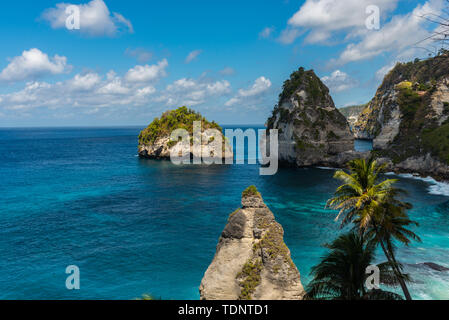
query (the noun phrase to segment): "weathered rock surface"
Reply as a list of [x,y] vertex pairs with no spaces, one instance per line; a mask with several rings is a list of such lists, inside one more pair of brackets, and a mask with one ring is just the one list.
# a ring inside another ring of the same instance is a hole
[[433,270],[443,272],[448,272],[449,270],[449,268],[439,265],[435,263],[430,262],[426,262],[421,264]]
[[354,138],[346,119],[336,108],[327,88],[315,74],[312,70],[306,71],[302,68],[292,74],[289,80],[284,83],[283,91],[280,96],[279,104],[275,108],[272,116],[267,123],[268,129],[279,129],[279,159],[282,163],[301,167],[322,165],[327,166],[341,166],[349,158],[354,158]]
[[449,180],[449,52],[444,52],[438,56],[422,61],[416,60],[412,62],[397,65],[384,79],[375,96],[362,113],[354,126],[355,137],[373,139],[374,155],[385,158],[391,170],[402,172],[414,172],[424,175],[430,175],[438,179]]
[[[139,156],[143,158],[162,160],[166,160],[170,159],[170,155],[173,149],[179,152],[184,149],[184,153],[190,153],[191,157],[194,155],[201,156],[203,159],[208,158],[212,158],[216,156],[216,140],[212,140],[214,136],[203,131],[201,134],[201,143],[195,144],[190,141],[184,142],[181,141],[171,146],[169,134],[156,139],[152,144],[140,144],[138,148]],[[220,158],[224,159],[233,157],[233,153],[232,148],[229,143],[225,142],[225,138],[222,134],[222,141],[224,142],[220,152],[222,156]]]
[[364,104],[366,105],[357,105],[349,106],[337,109],[346,117],[346,118],[352,130],[354,126],[358,121],[359,117],[361,113],[366,107],[368,105]]
[[275,219],[273,214],[264,203],[260,195],[257,191],[242,195],[242,208],[231,214],[219,240],[215,257],[206,272],[200,286],[201,300],[295,300],[302,299],[305,293],[300,280],[300,274],[290,257],[290,252],[283,240],[283,228]]
[[[215,159],[225,159],[233,157],[233,151],[231,146],[222,133],[222,128],[214,122],[209,122],[200,114],[192,110],[185,107],[181,107],[176,110],[168,111],[163,114],[160,119],[156,118],[149,126],[140,133],[138,151],[140,157],[152,159],[169,159],[172,153],[179,155],[187,155],[199,157],[212,161]],[[191,139],[179,141],[170,141],[171,134],[178,129],[186,130]],[[201,124],[198,128],[198,133],[194,133],[194,123]]]

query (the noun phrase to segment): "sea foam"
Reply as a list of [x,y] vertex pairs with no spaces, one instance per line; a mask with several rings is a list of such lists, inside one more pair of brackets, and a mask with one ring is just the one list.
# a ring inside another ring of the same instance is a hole
[[436,195],[448,196],[449,198],[449,183],[436,181],[434,178],[430,177],[420,177],[419,175],[415,174],[396,174],[393,172],[389,172],[384,175],[393,175],[398,176],[402,178],[409,179],[419,180],[429,184],[428,190],[429,194]]

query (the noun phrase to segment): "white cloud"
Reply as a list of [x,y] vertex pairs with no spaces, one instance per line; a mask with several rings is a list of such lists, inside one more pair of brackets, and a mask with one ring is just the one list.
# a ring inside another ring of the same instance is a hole
[[244,97],[254,96],[259,94],[269,89],[272,85],[270,80],[262,76],[255,80],[254,84],[250,88],[246,90],[244,89],[240,89],[239,92],[239,96]]
[[274,27],[267,27],[263,29],[259,34],[259,38],[264,39],[269,38],[271,36],[275,29]]
[[125,76],[125,80],[129,82],[136,83],[141,83],[155,81],[161,78],[166,76],[166,72],[165,70],[168,66],[168,61],[165,59],[162,60],[155,65],[143,65],[145,66],[138,65],[133,68],[129,70]]
[[195,50],[191,52],[190,52],[186,58],[185,60],[185,64],[186,62],[187,64],[191,62],[197,58],[202,52],[202,50]]
[[306,0],[299,10],[288,20],[288,28],[284,30],[279,40],[284,43],[291,43],[304,32],[308,32],[305,42],[314,43],[325,42],[331,38],[334,32],[339,31],[352,31],[355,29],[365,29],[365,22],[368,16],[366,12],[366,8],[371,5],[379,6],[382,15],[395,9],[397,4],[398,0],[347,0],[343,1],[331,0]]
[[130,49],[129,47],[125,52],[125,54],[131,57],[135,58],[141,63],[145,63],[149,61],[152,58],[153,54],[152,52],[142,48]]
[[226,102],[225,106],[231,106],[236,104],[247,98],[254,97],[258,96],[267,91],[272,85],[271,81],[269,79],[262,76],[255,80],[254,84],[249,88],[247,89],[240,89],[237,94],[237,95],[232,98]]
[[49,74],[61,74],[69,71],[71,67],[67,65],[67,57],[56,55],[52,58],[38,49],[34,48],[27,51],[23,51],[22,55],[12,58],[8,66],[0,72],[0,81],[9,81],[11,82],[37,78]]
[[173,107],[185,105],[191,107],[205,103],[208,98],[221,96],[230,92],[230,84],[227,80],[214,81],[199,79],[200,80],[192,79],[182,78],[167,86],[163,93],[154,100],[158,102],[163,102],[168,106]]
[[353,79],[347,74],[346,73],[339,70],[335,70],[331,75],[322,77],[321,80],[328,86],[331,91],[338,92],[344,91],[354,87],[357,85],[357,80]]
[[279,35],[278,41],[284,44],[289,44],[293,43],[296,39],[298,37],[302,35],[303,33],[303,31],[298,30],[300,29],[290,28],[286,28],[286,29],[282,31],[280,37]]
[[23,89],[15,92],[0,95],[0,106],[5,110],[26,110],[34,108],[46,107],[51,109],[68,108],[98,108],[123,106],[130,107],[147,105],[151,100],[152,96],[157,91],[154,87],[145,83],[130,83],[116,75],[114,71],[110,71],[106,76],[102,76],[96,73],[91,72],[83,74],[78,74],[67,80],[54,83],[40,82],[36,81],[28,82]]
[[413,45],[429,36],[429,32],[426,27],[427,21],[422,16],[430,13],[439,14],[443,8],[444,4],[443,0],[428,0],[424,5],[419,5],[410,13],[403,15],[396,15],[377,32],[373,32],[365,31],[360,42],[349,44],[337,60],[337,64],[344,64],[350,62],[363,60],[372,58],[386,52],[395,53],[402,56],[412,56],[416,54],[416,49],[410,50]]
[[235,74],[235,70],[233,68],[229,67],[225,67],[224,69],[220,70],[220,74],[223,75],[227,76]]
[[[80,29],[71,31],[77,31],[90,36],[115,36],[119,30],[126,30],[132,34],[134,31],[131,22],[119,13],[111,13],[103,0],[92,0],[86,4],[76,5],[80,10]],[[66,13],[66,7],[73,5],[69,3],[58,3],[55,8],[50,8],[45,10],[42,15],[42,18],[50,23],[51,27],[55,29],[59,29],[66,28],[66,20],[68,16]]]
[[68,86],[69,89],[73,91],[87,91],[91,90],[101,82],[101,77],[96,73],[89,73],[82,75],[78,74],[72,79],[71,79],[67,82]]

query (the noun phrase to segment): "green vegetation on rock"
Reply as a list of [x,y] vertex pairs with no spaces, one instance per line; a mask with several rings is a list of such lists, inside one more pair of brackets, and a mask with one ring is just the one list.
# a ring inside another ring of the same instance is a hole
[[424,146],[434,155],[447,164],[449,164],[449,123],[447,123],[434,130],[430,131],[424,131],[422,138]]
[[261,195],[258,191],[256,187],[256,186],[253,185],[247,188],[247,189],[243,191],[242,196],[243,198],[250,197],[261,197]]
[[[443,79],[449,75],[449,51],[442,51],[439,55],[425,60],[417,60],[406,63],[399,63],[386,75],[374,98],[361,114],[356,125],[360,131],[368,134],[375,138],[382,132],[382,128],[388,126],[397,102],[401,115],[400,119],[399,132],[389,144],[374,152],[377,156],[388,157],[396,164],[412,157],[420,157],[425,156],[429,153],[441,162],[449,164],[449,135],[447,121],[441,123],[441,117],[447,117],[449,110],[449,103],[445,101],[438,101],[438,96],[434,95]],[[443,103],[442,114],[436,111],[434,107],[434,103]]]
[[341,113],[347,118],[351,117],[352,116],[358,115],[366,108],[367,104],[362,104],[364,105],[357,105],[340,108],[339,109],[340,113]]
[[[173,130],[180,129],[184,129],[191,133],[193,130],[193,121],[202,121],[202,130],[213,129],[218,129],[221,133],[222,129],[215,121],[210,122],[204,118],[201,114],[190,109],[184,106],[174,110],[165,112],[160,118],[155,118],[151,124],[139,134],[139,145],[151,145],[159,138],[170,135]],[[172,142],[173,146],[177,142]]]
[[283,231],[281,226],[277,223],[272,223],[260,243],[260,248],[264,250],[270,257],[274,261],[280,256],[284,262],[289,264],[292,268],[296,268],[289,254],[289,250],[283,240]]
[[241,272],[237,275],[237,279],[242,279],[240,283],[241,291],[239,298],[241,300],[252,300],[252,295],[257,287],[260,283],[261,279],[262,263],[259,258],[255,262],[251,261],[247,261],[243,267]]
[[290,75],[290,79],[286,80],[283,85],[283,90],[279,97],[279,107],[285,102],[285,100],[291,97],[295,91],[304,86],[306,92],[309,100],[305,103],[314,105],[318,104],[324,100],[329,91],[328,89],[316,75],[312,69],[307,71],[302,67]]

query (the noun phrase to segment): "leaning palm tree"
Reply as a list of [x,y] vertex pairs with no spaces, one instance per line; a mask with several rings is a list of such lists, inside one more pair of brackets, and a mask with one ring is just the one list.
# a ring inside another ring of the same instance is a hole
[[[313,267],[311,273],[314,278],[309,284],[306,289],[307,293],[305,299],[335,300],[403,300],[400,295],[390,292],[378,289],[368,290],[365,285],[367,277],[366,270],[372,264],[375,257],[375,252],[376,244],[374,240],[369,240],[358,232],[353,231],[340,236],[330,244],[325,245],[330,251],[317,266]],[[380,270],[380,280],[384,283],[393,286],[398,283],[387,262],[378,266]]]
[[412,239],[420,241],[419,237],[406,227],[418,224],[410,220],[407,214],[407,210],[412,208],[411,204],[402,202],[397,198],[406,192],[393,186],[398,181],[392,178],[380,181],[380,175],[385,167],[372,158],[369,159],[359,159],[348,162],[350,173],[341,170],[337,171],[334,177],[344,183],[337,190],[333,198],[328,201],[328,207],[339,210],[336,220],[341,220],[342,226],[353,222],[360,233],[365,234],[375,240],[381,247],[398,280],[407,300],[411,300],[411,296],[405,282],[401,266],[395,259],[394,239],[408,246]]

